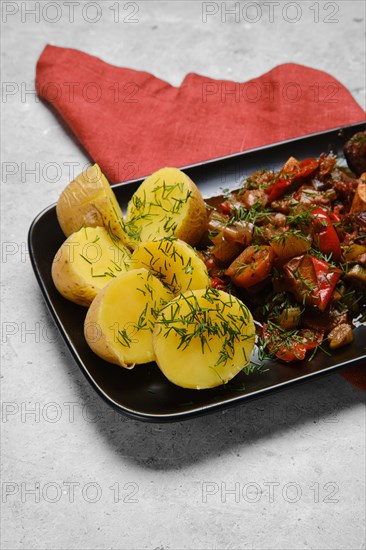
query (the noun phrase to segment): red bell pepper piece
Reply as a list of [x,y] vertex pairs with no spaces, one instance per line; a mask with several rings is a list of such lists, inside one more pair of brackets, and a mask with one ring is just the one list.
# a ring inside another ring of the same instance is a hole
[[272,323],[262,325],[262,337],[267,348],[278,358],[286,362],[291,362],[297,360],[302,360],[305,358],[307,351],[314,349],[321,343],[324,337],[324,331],[320,330],[306,329],[293,330],[287,332]]
[[243,288],[249,288],[266,279],[270,274],[272,267],[273,260],[275,255],[272,248],[269,246],[249,246],[235,259],[225,272],[225,275],[230,277],[236,286]]
[[319,166],[319,161],[313,158],[307,158],[309,159],[305,159],[299,163],[300,167],[300,172],[295,175],[295,179],[302,179],[307,177],[311,175]]
[[285,193],[287,188],[291,186],[295,182],[303,179],[311,175],[319,166],[319,161],[315,159],[309,158],[299,162],[294,159],[290,162],[289,160],[279,173],[277,178],[265,191],[269,196],[269,201],[277,200],[279,198]]
[[232,210],[233,210],[232,206],[229,201],[224,201],[218,205],[218,207],[221,211],[222,213],[230,216],[232,214]]
[[330,218],[328,214],[321,208],[317,207],[312,213],[314,217],[315,241],[322,252],[327,255],[331,254],[335,261],[340,261],[341,257],[341,248],[339,238]]
[[293,258],[282,267],[284,271],[289,284],[289,289],[295,296],[297,300],[306,304],[316,306],[319,310],[324,311],[327,306],[332,295],[335,287],[342,273],[341,269],[335,268],[331,268],[327,262],[308,254]]
[[329,216],[332,221],[337,223],[341,222],[342,219],[340,214],[334,211],[330,213]]
[[222,279],[215,277],[211,279],[211,286],[212,288],[216,288],[220,286],[224,286],[224,283]]
[[271,202],[280,198],[285,194],[287,188],[292,185],[293,181],[293,179],[289,177],[288,179],[282,178],[281,177],[278,179],[265,190],[266,194],[268,194],[268,198],[269,202]]

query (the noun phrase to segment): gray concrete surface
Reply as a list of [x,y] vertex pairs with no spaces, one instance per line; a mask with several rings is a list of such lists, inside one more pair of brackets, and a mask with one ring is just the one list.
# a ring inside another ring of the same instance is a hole
[[[209,9],[217,12],[202,23],[202,2],[120,2],[119,22],[114,22],[118,2],[77,2],[73,22],[68,21],[69,2],[57,2],[62,16],[55,24],[55,2],[40,2],[40,19],[25,11],[36,3],[2,2],[2,79],[13,86],[14,93],[3,98],[2,109],[2,326],[2,527],[1,542],[3,550],[140,549],[172,550],[299,549],[364,550],[365,426],[364,394],[334,375],[223,413],[171,425],[149,425],[116,416],[90,388],[59,337],[45,306],[31,268],[26,249],[27,228],[37,213],[56,199],[69,179],[69,162],[83,166],[88,158],[46,107],[27,91],[32,90],[36,61],[46,43],[78,48],[118,65],[147,70],[177,86],[190,70],[214,77],[247,80],[282,62],[293,61],[328,71],[348,87],[361,106],[365,101],[365,9],[362,1],[297,2],[283,15],[284,2],[278,3],[271,23],[268,6],[260,1],[259,21],[250,24],[253,14],[224,20],[222,3],[210,3]],[[95,5],[100,9],[101,21],[93,23]],[[298,23],[289,23],[295,12],[302,8]],[[60,166],[55,173],[50,162]]]

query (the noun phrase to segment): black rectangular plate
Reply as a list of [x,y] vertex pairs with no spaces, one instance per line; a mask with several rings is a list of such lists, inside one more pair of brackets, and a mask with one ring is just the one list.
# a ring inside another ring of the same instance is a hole
[[[248,374],[240,373],[229,385],[202,391],[183,389],[175,386],[164,377],[155,363],[137,366],[131,371],[105,362],[97,357],[87,345],[83,335],[83,325],[86,309],[69,302],[58,293],[51,278],[51,267],[54,256],[65,238],[57,221],[55,205],[51,205],[36,217],[29,230],[29,250],[33,268],[48,307],[64,339],[81,370],[98,393],[112,406],[120,412],[141,420],[157,422],[181,420],[243,402],[332,371],[350,365],[361,365],[366,360],[366,326],[360,326],[354,330],[354,343],[336,351],[331,357],[319,352],[311,362],[305,360],[299,364],[288,365],[277,362],[267,362],[267,372]],[[343,144],[355,133],[366,128],[366,124],[355,124],[351,126],[336,129],[194,165],[184,169],[200,189],[205,198],[214,197],[221,194],[223,188],[237,188],[243,179],[257,169],[279,169],[291,155],[300,159],[331,151],[342,156]],[[112,186],[123,210],[142,179]]]

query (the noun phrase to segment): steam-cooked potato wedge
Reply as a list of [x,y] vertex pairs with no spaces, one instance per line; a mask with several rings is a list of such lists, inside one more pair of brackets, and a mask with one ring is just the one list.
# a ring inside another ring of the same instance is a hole
[[173,300],[161,310],[154,331],[153,341],[157,364],[165,375],[172,383],[185,388],[200,389],[211,388],[228,382],[248,364],[255,340],[255,329],[252,316],[247,307],[237,298],[222,291],[210,288],[205,290],[189,291]]
[[160,308],[173,297],[170,291],[155,277],[145,269],[135,269],[127,272],[112,280],[97,296],[89,308],[84,325],[84,332],[87,343],[98,356],[107,361],[130,369],[136,364],[149,362],[155,359],[152,341],[152,333]]
[[169,238],[164,238],[157,240],[144,242],[134,251],[131,257],[131,269],[144,267],[161,280],[174,294],[183,293],[189,290],[202,289],[207,288],[210,284],[210,279],[205,264],[192,247],[181,240]]
[[110,280],[129,268],[130,254],[128,249],[122,245],[116,244],[104,227],[89,227],[83,228],[69,236],[57,252],[52,265],[52,278],[57,289],[65,298],[80,305],[89,306],[92,301],[98,293]]
[[200,193],[193,181],[186,174],[175,168],[162,168],[144,180],[133,196],[128,205],[125,223],[125,230],[131,241],[131,246],[136,247],[139,243],[165,236],[174,236],[192,245],[197,245],[206,230],[207,220],[206,206]]
[[121,210],[114,193],[108,181],[97,164],[95,164],[83,172],[64,189],[59,198],[56,208],[57,217],[62,230],[66,237],[77,231],[82,227],[91,227],[104,226],[112,233],[118,237],[123,244],[126,244],[126,237],[123,228],[123,216]]

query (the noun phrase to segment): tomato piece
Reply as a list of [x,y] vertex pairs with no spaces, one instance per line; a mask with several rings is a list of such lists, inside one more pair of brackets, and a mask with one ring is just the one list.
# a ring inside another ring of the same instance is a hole
[[302,329],[289,331],[285,331],[273,323],[263,324],[262,333],[262,337],[266,346],[275,356],[283,361],[288,362],[303,360],[307,352],[315,348],[323,341],[324,335],[324,331],[311,329]]
[[236,258],[225,272],[237,286],[244,288],[251,287],[264,280],[270,275],[275,254],[270,246],[249,246]]
[[316,257],[307,254],[293,258],[282,267],[284,271],[288,282],[288,288],[295,296],[298,301],[310,305],[317,307],[320,311],[324,311],[328,304],[342,272],[340,269],[330,267],[328,263]]
[[312,213],[314,217],[314,228],[315,232],[314,239],[321,252],[327,255],[331,254],[335,261],[339,261],[341,258],[341,248],[339,238],[330,218],[326,212],[321,208],[319,207],[314,209]]

